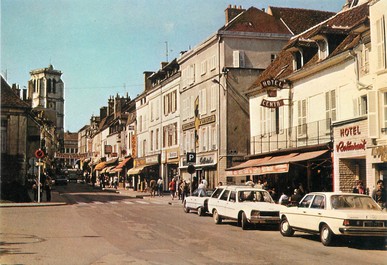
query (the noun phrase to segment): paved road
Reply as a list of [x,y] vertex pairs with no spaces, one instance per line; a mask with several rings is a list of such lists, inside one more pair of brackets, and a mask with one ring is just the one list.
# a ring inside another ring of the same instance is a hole
[[315,236],[298,233],[292,238],[285,238],[280,235],[276,227],[260,227],[245,231],[236,226],[236,222],[226,222],[216,226],[210,216],[200,217],[194,213],[183,213],[181,203],[168,197],[160,198],[137,198],[130,193],[99,192],[88,187],[74,184],[56,189],[61,193],[60,198],[69,203],[63,206],[0,208],[1,220],[1,264],[12,264],[218,264],[380,264],[387,264],[387,251],[372,244],[372,240],[349,244],[340,241],[336,247],[324,247]]

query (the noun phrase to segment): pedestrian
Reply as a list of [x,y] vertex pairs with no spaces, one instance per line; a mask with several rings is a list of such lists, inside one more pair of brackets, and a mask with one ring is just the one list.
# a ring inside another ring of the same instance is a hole
[[151,197],[155,197],[156,189],[157,189],[156,185],[156,181],[153,179],[151,180],[150,181],[150,195]]
[[353,193],[364,194],[365,194],[365,190],[363,186],[363,184],[361,180],[358,180],[356,185],[353,189]]
[[160,176],[157,182],[158,195],[159,197],[164,195],[162,193],[163,191],[163,182],[161,177]]
[[205,176],[204,178],[203,176],[202,183],[204,185],[205,191],[207,188],[208,184],[206,178],[205,180]]
[[113,179],[113,184],[115,189],[119,188],[118,187],[118,176],[115,175]]
[[257,188],[262,189],[262,185],[261,180],[258,180],[257,184],[254,186]]
[[386,191],[384,188],[384,184],[383,180],[378,180],[377,182],[377,186],[372,193],[372,197],[375,201],[375,202],[379,204],[379,206],[383,209],[387,207],[387,196]]
[[205,185],[201,182],[198,186],[198,197],[203,197],[205,196],[205,192],[206,190]]
[[52,183],[52,179],[48,174],[45,179],[44,185],[44,189],[46,194],[46,201],[49,202],[51,201],[51,195]]
[[183,181],[180,188],[181,188],[182,195],[181,199],[183,204],[185,198],[188,194],[189,190],[189,186],[187,182],[185,181],[187,180],[183,180]]
[[288,195],[284,192],[282,192],[282,194],[279,199],[278,202],[279,204],[283,205],[287,205],[289,201],[289,199]]
[[34,183],[32,187],[34,195],[34,202],[38,202],[38,188],[39,182],[37,176],[34,181]]
[[176,185],[175,180],[173,177],[172,179],[169,183],[169,189],[172,199],[173,201],[175,196],[175,191]]
[[298,205],[298,204],[302,198],[301,191],[299,189],[295,189],[293,194],[289,199],[289,201],[291,205]]

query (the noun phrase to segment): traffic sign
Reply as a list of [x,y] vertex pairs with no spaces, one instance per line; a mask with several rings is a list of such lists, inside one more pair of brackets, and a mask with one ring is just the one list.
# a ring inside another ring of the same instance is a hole
[[187,152],[187,163],[196,163],[196,153],[191,152]]
[[188,173],[192,175],[194,173],[195,173],[196,170],[194,165],[190,164],[192,165],[189,165],[187,169]]
[[35,151],[35,154],[36,158],[40,159],[44,157],[44,152],[40,149],[39,149]]

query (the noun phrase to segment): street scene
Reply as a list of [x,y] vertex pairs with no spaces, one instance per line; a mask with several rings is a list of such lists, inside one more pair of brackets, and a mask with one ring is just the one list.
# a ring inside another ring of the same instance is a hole
[[113,190],[102,191],[83,184],[72,183],[67,186],[60,186],[53,191],[53,199],[67,204],[65,205],[30,207],[1,207],[2,225],[1,229],[2,249],[1,264],[8,264],[258,264],[384,264],[387,257],[386,248],[375,244],[372,239],[358,239],[352,242],[340,241],[333,248],[324,248],[319,241],[319,236],[300,233],[291,238],[281,237],[277,226],[267,225],[258,225],[243,231],[234,222],[226,221],[220,225],[214,225],[211,215],[199,216],[194,212],[184,213],[181,200],[172,200],[166,192],[163,197],[150,197],[149,193],[145,193],[121,190],[117,193]]
[[1,33],[0,228],[0,264],[387,264],[387,0],[270,0],[218,1],[90,0],[0,0]]

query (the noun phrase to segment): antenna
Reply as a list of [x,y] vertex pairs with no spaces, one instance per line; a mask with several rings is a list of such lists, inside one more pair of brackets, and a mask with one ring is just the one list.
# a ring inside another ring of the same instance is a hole
[[165,41],[166,49],[166,62],[170,62],[169,61],[168,54],[169,56],[168,51],[168,41]]

